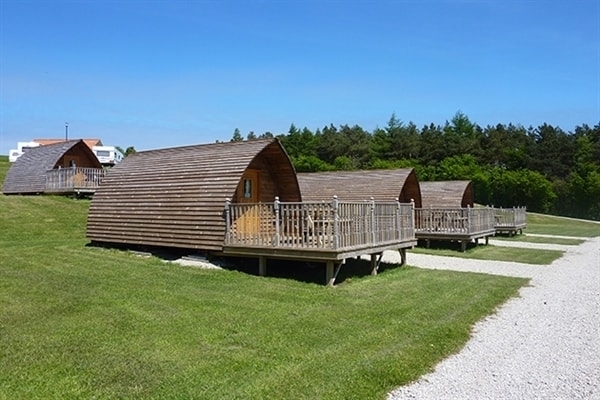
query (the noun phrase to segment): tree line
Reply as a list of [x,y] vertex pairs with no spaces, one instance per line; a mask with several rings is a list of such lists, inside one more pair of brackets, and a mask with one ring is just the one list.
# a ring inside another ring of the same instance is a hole
[[[286,134],[273,135],[270,131],[257,136],[254,132],[248,133],[246,139],[278,137],[286,150],[298,172],[371,169],[414,168],[420,181],[449,180],[472,180],[477,203],[499,207],[527,206],[529,211],[600,220],[600,122],[593,127],[583,124],[569,132],[545,123],[539,126],[526,128],[520,125],[504,124],[482,127],[472,122],[463,112],[458,112],[443,125],[428,124],[420,128],[411,122],[405,124],[393,114],[384,128],[377,128],[370,132],[357,125],[326,126],[313,132],[305,127],[301,129],[292,124]],[[244,140],[237,128],[233,134],[232,141]]]

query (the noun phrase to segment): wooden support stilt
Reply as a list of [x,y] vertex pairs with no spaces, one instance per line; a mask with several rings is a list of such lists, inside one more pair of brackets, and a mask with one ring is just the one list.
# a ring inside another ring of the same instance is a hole
[[266,276],[266,274],[267,260],[265,256],[259,256],[259,276]]
[[398,249],[399,253],[400,253],[401,261],[400,265],[402,266],[406,264],[406,248],[402,248]]
[[485,245],[488,245],[489,243],[489,236],[486,236],[485,239]]
[[461,252],[465,252],[466,250],[467,242],[464,240],[460,242],[461,244]]
[[334,284],[335,279],[334,276],[334,262],[332,261],[327,261],[326,264],[326,279],[327,285],[332,287]]
[[376,254],[372,254],[370,255],[371,263],[371,275],[377,275],[378,264],[377,261],[377,256]]

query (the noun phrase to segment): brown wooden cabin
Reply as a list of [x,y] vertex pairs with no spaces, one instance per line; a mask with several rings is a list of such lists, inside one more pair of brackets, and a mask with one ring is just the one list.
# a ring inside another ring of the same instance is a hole
[[366,201],[372,198],[377,201],[393,201],[397,200],[402,203],[414,202],[415,207],[421,207],[422,196],[418,179],[412,167],[403,169],[377,170],[343,171],[309,173],[298,173],[298,179],[304,201],[316,201],[329,200],[335,196],[344,201]]
[[96,156],[83,140],[71,140],[40,146],[29,149],[14,162],[7,173],[2,190],[4,194],[23,194],[60,193],[64,194],[73,193],[93,193],[104,176],[104,171]]
[[489,236],[493,236],[496,232],[494,224],[494,209],[489,207],[474,207],[474,195],[472,181],[454,181],[421,182],[422,207],[415,209],[416,238],[425,240],[428,247],[431,240],[437,240],[456,241],[460,243],[462,252],[466,250],[467,243],[473,241],[477,243],[480,238],[484,238],[487,245]]
[[[351,221],[350,225],[344,227],[344,232],[362,232],[357,235],[363,237],[372,234],[381,235],[381,238],[370,240],[370,243],[386,244],[369,252],[374,274],[378,263],[375,259],[376,254],[380,257],[384,250],[399,250],[403,264],[406,259],[406,249],[415,246],[417,242],[414,233],[414,225],[413,210],[416,205],[420,206],[421,202],[420,188],[415,172],[411,167],[406,169],[343,171],[308,173],[298,173],[298,179],[303,199],[314,203],[328,204],[333,200],[345,204],[348,208],[347,215],[339,218],[341,225],[346,220]],[[367,215],[369,209],[374,210],[372,216],[368,216],[363,220],[357,215]],[[374,221],[371,226],[369,221]]]
[[474,206],[474,196],[473,185],[471,181],[463,180],[457,180],[455,181],[438,181],[420,182],[422,205],[423,208],[434,207],[460,207],[465,208]]
[[225,226],[224,212],[226,199],[231,199],[235,203],[249,203],[272,202],[277,195],[283,201],[300,202],[301,198],[295,172],[289,158],[278,140],[254,140],[246,141],[206,144],[138,152],[130,155],[112,169],[92,199],[87,222],[87,237],[94,242],[102,242],[133,245],[169,247],[222,252],[224,246]]
[[385,212],[390,218],[399,217],[398,207],[395,202],[392,210],[362,204],[358,207],[340,202],[304,202],[302,198],[296,173],[287,154],[277,139],[256,140],[199,145],[140,152],[130,155],[111,170],[92,199],[87,222],[87,237],[94,243],[114,244],[135,247],[169,247],[230,256],[257,257],[259,261],[259,274],[265,275],[267,258],[326,262],[326,281],[332,285],[335,278],[334,265],[341,266],[346,258],[367,254],[379,253],[384,249],[397,247],[398,235],[414,237],[412,222],[399,227],[395,232],[383,231],[375,221],[374,214]]

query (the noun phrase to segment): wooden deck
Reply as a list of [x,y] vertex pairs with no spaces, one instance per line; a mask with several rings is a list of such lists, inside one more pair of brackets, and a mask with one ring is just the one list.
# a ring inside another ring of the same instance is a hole
[[425,239],[428,245],[430,240],[446,240],[459,242],[461,246],[461,251],[465,251],[467,243],[473,241],[477,242],[481,238],[485,238],[487,245],[489,236],[493,236],[496,232],[495,221],[495,209],[487,207],[486,208],[456,207],[449,208],[433,207],[423,208],[415,209],[415,236],[419,239]]
[[69,168],[64,168],[48,170],[46,173],[46,182],[45,193],[60,193],[93,194],[104,177],[106,171],[101,168],[90,168],[73,167]]
[[505,233],[511,236],[517,234],[522,234],[523,229],[525,229],[527,225],[526,220],[526,207],[514,207],[512,208],[496,208],[494,217],[495,221],[495,227],[496,233]]
[[374,274],[377,267],[376,255],[380,255],[386,250],[399,250],[404,263],[406,256],[406,249],[415,246],[417,242],[414,228],[413,205],[409,203],[389,202],[342,202],[334,198],[332,202],[315,202],[285,203],[277,201],[270,203],[234,204],[227,202],[225,210],[226,236],[223,253],[227,255],[259,257],[260,273],[264,275],[267,258],[279,258],[322,262],[326,262],[326,280],[331,285],[335,279],[334,264],[341,265],[345,259],[367,254],[371,255]]

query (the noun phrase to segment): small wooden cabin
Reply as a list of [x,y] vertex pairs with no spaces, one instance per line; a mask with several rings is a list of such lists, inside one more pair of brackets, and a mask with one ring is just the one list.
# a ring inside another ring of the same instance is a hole
[[414,170],[410,168],[404,169],[378,170],[343,171],[308,173],[298,173],[298,179],[303,199],[307,201],[315,201],[330,200],[334,195],[343,201],[366,201],[372,198],[377,201],[393,201],[397,200],[402,203],[409,203],[414,200],[415,207],[421,207],[422,196],[420,186]]
[[415,208],[415,217],[416,237],[425,241],[428,247],[431,240],[455,241],[460,243],[462,252],[466,250],[466,244],[473,241],[477,243],[480,238],[484,238],[487,245],[489,236],[495,235],[494,216],[494,209],[489,207],[474,207],[474,197],[472,181],[437,181],[435,182],[421,182],[422,208]]
[[474,206],[474,194],[472,182],[464,180],[457,180],[455,181],[436,181],[420,182],[420,186],[422,203],[422,208],[433,207],[460,207],[465,208]]
[[277,195],[282,201],[299,202],[301,197],[295,171],[288,156],[278,140],[261,140],[206,144],[138,152],[130,155],[112,169],[92,199],[87,222],[87,237],[94,242],[169,247],[213,251],[223,251],[226,227],[224,213],[226,199],[231,199],[235,203],[250,203],[273,202]]
[[14,162],[7,173],[2,190],[3,194],[30,194],[53,193],[78,193],[93,192],[99,184],[104,174],[102,167],[95,155],[83,140],[71,140],[30,148]]
[[374,273],[378,267],[374,256],[388,249],[399,249],[416,244],[411,206],[396,201],[348,203],[331,198],[317,202],[303,201],[296,173],[287,154],[277,139],[256,140],[191,146],[140,152],[130,155],[111,170],[92,199],[87,221],[87,237],[94,243],[117,244],[134,247],[171,247],[230,256],[255,257],[259,259],[259,275],[265,275],[267,258],[325,262],[325,279],[331,286],[335,280],[334,266],[338,264],[338,270],[347,258],[370,254]]

